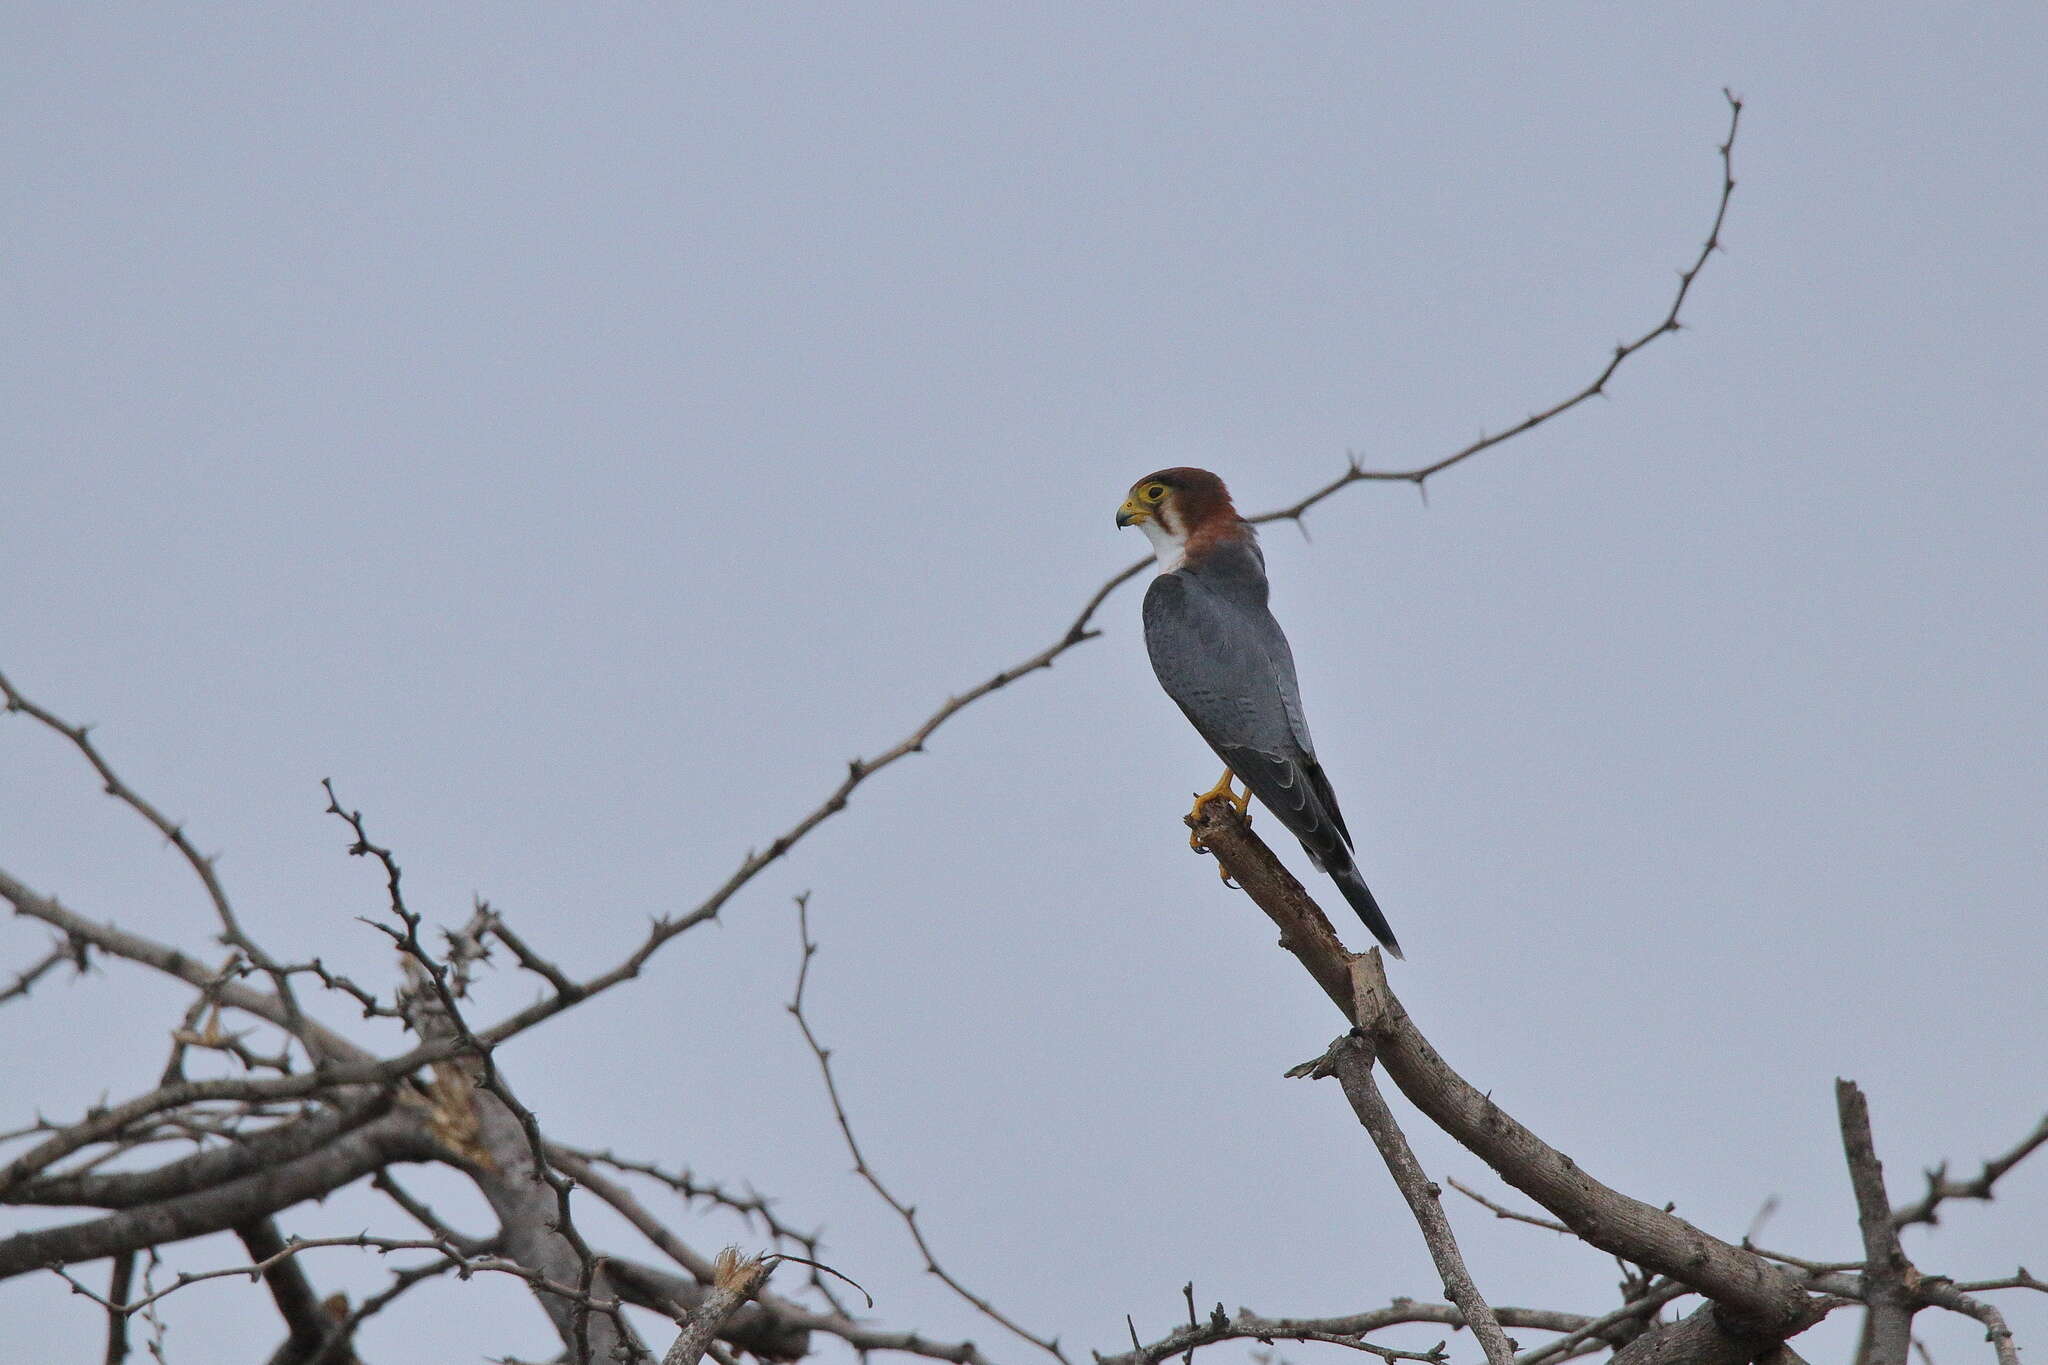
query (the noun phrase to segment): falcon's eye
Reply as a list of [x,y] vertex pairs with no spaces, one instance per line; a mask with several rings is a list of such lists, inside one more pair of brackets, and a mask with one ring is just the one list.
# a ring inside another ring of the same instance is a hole
[[1155,483],[1147,486],[1140,491],[1140,496],[1144,502],[1157,503],[1163,499],[1167,491],[1166,485]]

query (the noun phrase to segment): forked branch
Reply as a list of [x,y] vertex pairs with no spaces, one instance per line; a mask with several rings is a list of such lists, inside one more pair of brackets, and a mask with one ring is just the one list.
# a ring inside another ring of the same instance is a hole
[[1825,1311],[1791,1276],[1752,1252],[1722,1241],[1663,1210],[1621,1194],[1584,1173],[1571,1158],[1547,1145],[1449,1067],[1414,1025],[1388,984],[1377,951],[1356,958],[1345,949],[1319,907],[1234,809],[1218,801],[1189,819],[1198,839],[1281,930],[1281,945],[1294,954],[1349,1020],[1369,1037],[1385,1072],[1432,1121],[1593,1246],[1671,1277],[1716,1300],[1725,1318],[1746,1319],[1744,1337],[1753,1328],[1781,1340],[1818,1321]]

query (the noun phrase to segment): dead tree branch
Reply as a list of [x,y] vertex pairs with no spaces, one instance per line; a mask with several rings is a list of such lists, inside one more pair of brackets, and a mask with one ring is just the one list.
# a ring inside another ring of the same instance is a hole
[[873,1170],[860,1146],[842,1102],[830,1060],[830,1051],[819,1042],[804,1012],[804,996],[810,963],[818,948],[808,933],[808,893],[796,899],[801,950],[799,971],[792,998],[787,1007],[819,1067],[838,1128],[855,1165],[855,1172],[906,1225],[929,1273],[989,1319],[1068,1365],[1068,1360],[1056,1338],[1043,1337],[1027,1329],[997,1309],[989,1300],[969,1289],[939,1263],[918,1222],[916,1208],[899,1200]]
[[277,996],[254,990],[233,981],[216,984],[217,970],[184,951],[110,924],[97,923],[62,906],[54,897],[45,897],[5,872],[0,870],[0,899],[6,900],[18,914],[47,924],[79,942],[89,944],[114,957],[136,962],[204,990],[212,988],[223,1005],[253,1014],[290,1032],[322,1058],[333,1061],[366,1062],[374,1055],[333,1031],[302,1015],[295,1016]]
[[1348,1035],[1338,1040],[1307,1074],[1314,1076],[1335,1075],[1361,1124],[1367,1129],[1418,1225],[1448,1297],[1465,1316],[1490,1365],[1513,1365],[1515,1348],[1473,1280],[1440,1204],[1441,1189],[1425,1175],[1372,1077],[1373,1057],[1370,1044],[1362,1037]]
[[1490,435],[1484,435],[1460,449],[1423,466],[1401,471],[1368,471],[1353,461],[1345,473],[1292,505],[1250,519],[1256,523],[1284,520],[1299,521],[1310,508],[1352,483],[1364,481],[1409,482],[1422,487],[1430,477],[1495,446],[1526,433],[1600,395],[1621,365],[1660,337],[1681,330],[1680,314],[1693,286],[1712,254],[1721,247],[1721,234],[1735,186],[1732,157],[1743,107],[1741,100],[1724,87],[1729,113],[1727,132],[1719,148],[1723,178],[1712,222],[1699,252],[1690,265],[1680,272],[1678,287],[1664,316],[1633,340],[1617,344],[1603,369],[1582,389]]
[[339,1327],[314,1290],[300,1258],[287,1252],[289,1246],[271,1219],[259,1219],[234,1230],[253,1260],[263,1267],[261,1273],[272,1294],[273,1301],[289,1332],[277,1355],[286,1359],[301,1359],[316,1352]]
[[1514,1221],[1558,1233],[1570,1235],[1570,1229],[1558,1222],[1508,1208],[1482,1195],[1454,1178],[1450,1178],[1445,1182],[1459,1192],[1493,1213],[1498,1220]]
[[1953,1199],[1992,1200],[1994,1186],[2001,1177],[2048,1142],[2048,1113],[2044,1115],[2036,1127],[2005,1153],[1985,1161],[1977,1175],[1963,1182],[1948,1178],[1946,1162],[1926,1172],[1927,1191],[1920,1200],[1893,1210],[1892,1217],[1894,1226],[1901,1229],[1919,1223],[1934,1224],[1938,1222],[1938,1209],[1943,1202]]
[[73,964],[78,973],[83,974],[89,966],[83,942],[74,940],[56,942],[44,957],[17,973],[15,980],[4,988],[0,988],[0,1005],[15,999],[26,997],[38,980],[57,966],[68,961]]
[[269,976],[289,1033],[307,1042],[300,1028],[300,1009],[287,974],[244,929],[217,875],[213,858],[200,853],[179,823],[171,820],[121,779],[91,739],[89,725],[71,725],[21,694],[5,676],[0,674],[0,701],[7,712],[21,712],[69,741],[98,775],[105,793],[133,810],[164,837],[178,852],[201,883],[222,926],[221,941],[237,950]]
[[1218,801],[1189,821],[1199,840],[1281,930],[1281,942],[1374,1044],[1380,1063],[1406,1096],[1444,1131],[1486,1161],[1507,1183],[1528,1195],[1593,1246],[1669,1276],[1714,1299],[1724,1317],[1752,1320],[1781,1341],[1825,1315],[1795,1280],[1761,1257],[1709,1235],[1674,1215],[1615,1191],[1586,1175],[1571,1159],[1543,1142],[1450,1068],[1417,1030],[1388,985],[1377,952],[1355,958],[1345,950],[1321,910],[1234,809]]
[[772,1262],[762,1257],[742,1258],[736,1248],[728,1247],[719,1253],[715,1265],[711,1293],[688,1317],[676,1340],[662,1359],[662,1365],[696,1365],[728,1318],[764,1285],[772,1270]]
[[2018,1351],[2011,1331],[2001,1311],[1993,1305],[1963,1292],[1954,1285],[1929,1276],[1921,1282],[1917,1292],[1927,1303],[1977,1320],[1985,1327],[1987,1340],[1992,1344],[1999,1365],[2019,1365]]
[[[1225,1314],[1219,1304],[1211,1313],[1159,1339],[1119,1354],[1098,1357],[1097,1365],[1159,1365],[1173,1357],[1229,1340],[1307,1340],[1354,1339],[1402,1325],[1435,1323],[1461,1330],[1470,1324],[1456,1304],[1424,1302],[1400,1298],[1386,1308],[1327,1318],[1265,1317],[1241,1306],[1234,1314]],[[1500,1323],[1511,1328],[1567,1333],[1570,1340],[1596,1339],[1617,1346],[1629,1337],[1624,1329],[1631,1318],[1654,1312],[1667,1298],[1655,1304],[1639,1304],[1602,1317],[1524,1307],[1498,1307],[1493,1310]]]
[[1867,1311],[1856,1359],[1859,1365],[1906,1365],[1911,1343],[1911,1325],[1915,1304],[1909,1286],[1919,1276],[1903,1254],[1884,1184],[1882,1165],[1875,1152],[1866,1099],[1854,1082],[1838,1078],[1835,1085],[1839,1121],[1865,1252],[1863,1284]]
[[301,1202],[316,1199],[394,1163],[441,1160],[446,1154],[411,1113],[393,1113],[338,1137],[310,1154],[205,1189],[143,1204],[100,1219],[19,1233],[0,1240],[0,1279],[56,1265],[88,1261],[230,1229],[279,1212]]

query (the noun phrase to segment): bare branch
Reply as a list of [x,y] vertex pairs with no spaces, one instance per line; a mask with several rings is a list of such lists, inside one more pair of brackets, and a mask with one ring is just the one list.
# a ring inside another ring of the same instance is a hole
[[2005,1153],[1985,1161],[1979,1173],[1967,1181],[1949,1180],[1945,1163],[1927,1172],[1927,1191],[1921,1200],[1894,1210],[1892,1216],[1893,1225],[1901,1229],[1917,1223],[1938,1223],[1937,1209],[1945,1200],[1953,1199],[1992,1200],[1994,1184],[2006,1173],[2048,1142],[2048,1113],[2044,1115],[2036,1127]]
[[[96,923],[61,905],[55,898],[42,896],[5,872],[0,870],[0,898],[9,902],[17,913],[52,926],[76,941],[90,944],[112,956],[139,963],[205,990],[217,975],[214,969],[179,949],[110,924]],[[315,1056],[333,1061],[366,1062],[374,1056],[342,1036],[303,1016],[294,1016],[278,998],[231,982],[218,985],[217,998],[226,1005],[255,1015],[292,1032]]]
[[804,1012],[803,1000],[810,962],[818,950],[808,933],[808,894],[796,898],[801,948],[800,967],[792,999],[787,1007],[818,1064],[839,1130],[855,1164],[855,1171],[906,1225],[929,1273],[940,1279],[949,1289],[993,1321],[1066,1364],[1068,1359],[1055,1338],[1042,1337],[1023,1327],[994,1307],[987,1299],[973,1292],[939,1264],[917,1220],[916,1209],[900,1201],[872,1170],[858,1142],[838,1092],[828,1050],[820,1044]]
[[1515,1349],[1470,1275],[1440,1204],[1441,1189],[1426,1177],[1372,1077],[1373,1054],[1369,1042],[1357,1035],[1340,1038],[1308,1074],[1336,1076],[1358,1119],[1371,1136],[1424,1237],[1448,1298],[1463,1312],[1490,1365],[1513,1365]]
[[1748,1321],[1730,1318],[1710,1301],[1675,1323],[1654,1325],[1616,1353],[1608,1365],[1744,1365],[1778,1358],[1773,1354],[1783,1345],[1774,1332],[1756,1332]]
[[0,1005],[13,999],[25,997],[40,978],[60,964],[68,961],[74,964],[77,974],[83,975],[89,966],[84,942],[77,940],[68,940],[55,943],[44,957],[18,973],[14,982],[0,990]]
[[1561,1223],[1508,1208],[1485,1197],[1452,1177],[1446,1179],[1449,1185],[1483,1207],[1494,1213],[1497,1219],[1516,1221],[1562,1234],[1571,1235],[1571,1230]]
[[[275,1268],[309,1251],[331,1248],[369,1249],[384,1255],[415,1251],[440,1252],[440,1259],[414,1269],[417,1277],[429,1277],[454,1270],[465,1276],[478,1272],[505,1274],[525,1281],[542,1296],[569,1299],[590,1296],[580,1287],[549,1279],[543,1272],[494,1254],[467,1255],[442,1240],[389,1238],[362,1233],[350,1236],[298,1239],[279,1242],[272,1253],[250,1264],[193,1272],[181,1272],[171,1284],[157,1290],[145,1279],[145,1296],[128,1303],[102,1297],[57,1265],[46,1267],[69,1284],[73,1292],[120,1316],[147,1315],[159,1301],[191,1285],[222,1278],[262,1278]],[[590,1298],[591,1311],[615,1316],[623,1305],[615,1298]]]
[[379,1170],[372,1178],[371,1184],[432,1235],[458,1249],[463,1255],[474,1256],[499,1250],[499,1239],[492,1237],[477,1237],[463,1234],[441,1219],[432,1208],[414,1196],[400,1184],[389,1169]]
[[201,883],[222,926],[221,941],[241,951],[253,963],[269,975],[289,1031],[306,1042],[300,1028],[300,1010],[288,978],[275,961],[244,931],[219,879],[212,858],[201,854],[186,836],[182,825],[167,818],[160,810],[121,780],[90,738],[88,726],[72,726],[26,697],[0,674],[0,698],[7,712],[21,712],[68,740],[97,772],[106,793],[135,811],[179,852]]
[[1919,1276],[1903,1254],[1884,1184],[1882,1166],[1875,1152],[1866,1099],[1855,1083],[1838,1077],[1835,1084],[1839,1122],[1854,1193],[1865,1254],[1864,1281],[1867,1312],[1857,1355],[1858,1365],[1905,1365],[1910,1349],[1914,1303],[1907,1286]]
[[[739,1308],[726,1318],[717,1336],[734,1347],[767,1360],[797,1361],[812,1352],[811,1332],[817,1328],[838,1336],[823,1316],[796,1309],[785,1313],[773,1295],[764,1295],[761,1301]],[[623,1300],[674,1319],[700,1307],[712,1292],[708,1284],[624,1257],[607,1257],[606,1267]],[[838,1320],[840,1326],[853,1327],[851,1320]],[[968,1361],[962,1365],[986,1365],[986,1362]]]
[[1803,1270],[1811,1275],[1823,1275],[1844,1271],[1861,1271],[1865,1263],[1861,1261],[1839,1262],[1818,1261],[1760,1247],[1746,1238],[1741,1245],[1744,1249],[1771,1260]]
[[1510,1184],[1536,1200],[1590,1244],[1683,1282],[1716,1300],[1724,1311],[1747,1316],[1788,1337],[1817,1320],[1822,1313],[1783,1272],[1755,1255],[1709,1235],[1674,1214],[1623,1195],[1584,1173],[1572,1159],[1548,1146],[1450,1068],[1419,1033],[1392,992],[1376,952],[1357,960],[1358,1020],[1376,1042],[1381,1063],[1411,1101],[1454,1138],[1482,1157]]
[[1968,1282],[1956,1282],[1953,1287],[1966,1293],[1973,1293],[2009,1289],[2025,1289],[2048,1292],[2048,1283],[2033,1276],[2023,1265],[2011,1276]]
[[487,902],[478,901],[477,914],[483,921],[483,932],[503,943],[512,953],[521,967],[542,977],[562,996],[574,996],[578,988],[555,964],[540,956],[508,925],[502,914],[492,909]]
[[1732,171],[1732,154],[1743,104],[1730,90],[1722,91],[1730,109],[1726,136],[1718,148],[1722,164],[1722,182],[1713,220],[1697,256],[1679,275],[1679,285],[1663,317],[1636,338],[1616,346],[1604,367],[1589,383],[1572,395],[1428,464],[1401,471],[1368,471],[1353,462],[1342,475],[1294,504],[1250,519],[1258,523],[1287,519],[1299,521],[1306,511],[1350,484],[1363,481],[1398,481],[1423,486],[1428,478],[1490,448],[1521,435],[1604,393],[1609,380],[1629,358],[1664,335],[1681,330],[1680,314],[1694,284],[1712,254],[1721,247],[1721,234],[1736,183]]
[[1976,1319],[1985,1326],[1987,1340],[1991,1342],[1999,1365],[2019,1365],[2018,1351],[2011,1331],[2000,1310],[1993,1305],[1964,1293],[1957,1286],[1929,1276],[1917,1287],[1920,1298],[1929,1304]]
[[241,1226],[234,1231],[255,1262],[262,1267],[262,1276],[287,1327],[287,1341],[277,1354],[296,1359],[317,1351],[338,1324],[325,1310],[297,1256],[287,1253],[288,1243],[279,1233],[274,1222],[266,1217]]
[[[600,1165],[653,1180],[669,1188],[687,1202],[702,1200],[723,1208],[766,1231],[778,1245],[785,1243],[801,1248],[808,1259],[815,1260],[823,1254],[819,1235],[795,1228],[774,1211],[772,1200],[754,1191],[739,1195],[713,1181],[702,1180],[689,1171],[671,1172],[654,1163],[626,1158],[609,1151],[586,1151],[551,1142],[549,1151],[559,1166],[609,1202],[614,1200],[600,1188],[600,1183],[632,1200],[630,1192],[600,1176],[594,1168]],[[836,1312],[846,1311],[820,1273],[813,1268],[808,1277],[808,1286],[820,1291]],[[652,1220],[643,1208],[640,1214]]]
[[[125,1302],[130,1292],[136,1256],[133,1251],[121,1253],[113,1258],[107,1298],[109,1303],[118,1304]],[[128,1354],[128,1314],[109,1309],[108,1314],[108,1340],[104,1360],[107,1365],[121,1365]]]
[[236,1227],[306,1200],[320,1198],[393,1162],[437,1160],[446,1155],[411,1112],[395,1112],[339,1137],[306,1156],[247,1174],[209,1189],[152,1202],[99,1219],[18,1233],[0,1240],[0,1279],[51,1266],[92,1260]]
[[380,1311],[412,1288],[453,1271],[466,1269],[464,1261],[454,1256],[444,1256],[433,1261],[397,1271],[386,1288],[338,1317],[334,1331],[319,1348],[303,1360],[299,1365],[356,1365],[357,1359],[352,1348],[354,1334],[362,1322]]
[[1444,1131],[1483,1159],[1512,1186],[1529,1195],[1593,1246],[1670,1276],[1715,1299],[1726,1312],[1755,1319],[1783,1340],[1825,1313],[1783,1272],[1757,1256],[1711,1236],[1672,1214],[1624,1195],[1587,1176],[1572,1159],[1548,1146],[1450,1068],[1415,1027],[1386,982],[1377,951],[1355,958],[1344,949],[1322,911],[1233,808],[1218,801],[1190,820],[1199,840],[1282,931],[1282,946],[1294,953],[1350,1020],[1366,1031],[1375,1045],[1380,1063],[1406,1096]]
[[361,812],[342,808],[330,779],[322,782],[330,801],[326,810],[347,824],[355,838],[347,852],[376,860],[385,874],[389,910],[401,927],[380,926],[403,954],[414,988],[401,998],[400,1008],[422,1038],[455,1040],[458,1054],[436,1076],[440,1115],[452,1123],[448,1137],[501,1222],[504,1245],[512,1258],[541,1272],[552,1285],[573,1275],[579,1291],[566,1299],[544,1292],[538,1298],[575,1360],[588,1359],[594,1350],[607,1359],[620,1352],[637,1361],[648,1354],[627,1319],[611,1308],[593,1338],[591,1312],[610,1289],[600,1261],[574,1224],[571,1200],[573,1183],[554,1169],[535,1116],[515,1095],[492,1058],[492,1046],[471,1031],[450,984],[450,971],[419,939],[422,918],[405,904],[401,869],[392,851],[370,840]]
[[772,1262],[762,1257],[742,1258],[735,1247],[727,1247],[719,1253],[715,1263],[711,1294],[691,1313],[675,1341],[662,1359],[662,1365],[696,1365],[728,1318],[763,1286],[772,1271]]
[[385,1086],[456,1050],[447,1042],[431,1041],[396,1059],[368,1064],[353,1064],[286,1076],[251,1078],[225,1078],[177,1082],[92,1114],[56,1133],[0,1170],[0,1194],[75,1151],[117,1135],[136,1122],[158,1112],[208,1100],[267,1100],[301,1098],[354,1086]]
[[711,1283],[715,1277],[715,1261],[694,1251],[648,1211],[631,1192],[594,1169],[591,1163],[559,1146],[549,1144],[549,1159],[623,1216],[654,1245],[703,1284]]
[[119,1209],[207,1189],[241,1176],[303,1156],[388,1111],[393,1092],[381,1089],[353,1101],[344,1091],[336,1108],[264,1129],[223,1146],[209,1148],[148,1170],[115,1172],[102,1175],[59,1175],[31,1181],[5,1193],[10,1204],[80,1206]]
[[1591,1342],[1612,1343],[1615,1329],[1653,1315],[1666,1304],[1693,1291],[1678,1282],[1667,1281],[1644,1295],[1607,1314],[1590,1320],[1554,1341],[1526,1353],[1520,1357],[1518,1365],[1539,1365],[1546,1360],[1570,1358]]
[[[1097,1365],[1158,1365],[1174,1356],[1230,1340],[1282,1340],[1327,1341],[1344,1338],[1339,1344],[1352,1345],[1366,1334],[1408,1324],[1434,1323],[1460,1329],[1470,1325],[1457,1305],[1398,1298],[1387,1308],[1328,1318],[1268,1318],[1242,1307],[1226,1316],[1220,1304],[1205,1317],[1158,1340],[1114,1356],[1098,1356]],[[1631,1317],[1654,1311],[1655,1304],[1643,1304],[1597,1319],[1582,1314],[1517,1307],[1499,1307],[1493,1310],[1501,1323],[1508,1327],[1578,1334],[1618,1346],[1626,1338],[1621,1330]]]

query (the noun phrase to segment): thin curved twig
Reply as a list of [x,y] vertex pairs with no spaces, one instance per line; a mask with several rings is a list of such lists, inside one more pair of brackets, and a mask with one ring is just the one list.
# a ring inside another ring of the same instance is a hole
[[1447,1177],[1446,1184],[1493,1213],[1497,1219],[1515,1221],[1565,1235],[1573,1235],[1568,1227],[1557,1221],[1509,1208],[1482,1195],[1453,1177]]
[[1422,487],[1429,478],[1484,451],[1523,434],[1604,393],[1608,382],[1626,360],[1665,334],[1682,330],[1679,315],[1697,278],[1714,251],[1721,247],[1720,235],[1736,183],[1732,168],[1732,154],[1744,103],[1727,88],[1722,90],[1730,111],[1727,134],[1718,148],[1724,174],[1714,217],[1703,246],[1691,264],[1680,272],[1678,287],[1663,318],[1632,340],[1617,344],[1604,367],[1587,385],[1569,396],[1492,434],[1485,434],[1465,446],[1429,464],[1402,471],[1375,471],[1363,469],[1353,460],[1344,474],[1292,505],[1250,518],[1255,523],[1300,519],[1306,511],[1355,481],[1406,482]]
[[301,1013],[287,973],[244,929],[215,870],[214,858],[201,854],[186,834],[181,822],[173,821],[121,779],[90,738],[90,725],[72,725],[23,695],[4,675],[0,675],[0,710],[23,713],[69,741],[99,776],[105,793],[133,810],[155,829],[177,850],[201,883],[222,926],[221,942],[239,951],[270,978],[285,1019],[287,1031],[306,1044]]
[[882,1181],[869,1163],[852,1128],[837,1087],[828,1050],[818,1040],[802,1008],[810,961],[818,949],[808,932],[808,894],[796,897],[801,945],[800,966],[792,1000],[786,1007],[796,1022],[819,1067],[839,1130],[855,1164],[855,1172],[906,1225],[929,1273],[989,1319],[1067,1365],[1072,1365],[1056,1338],[1043,1337],[1027,1329],[997,1309],[989,1300],[969,1289],[939,1263],[918,1222],[916,1208],[901,1201]]

